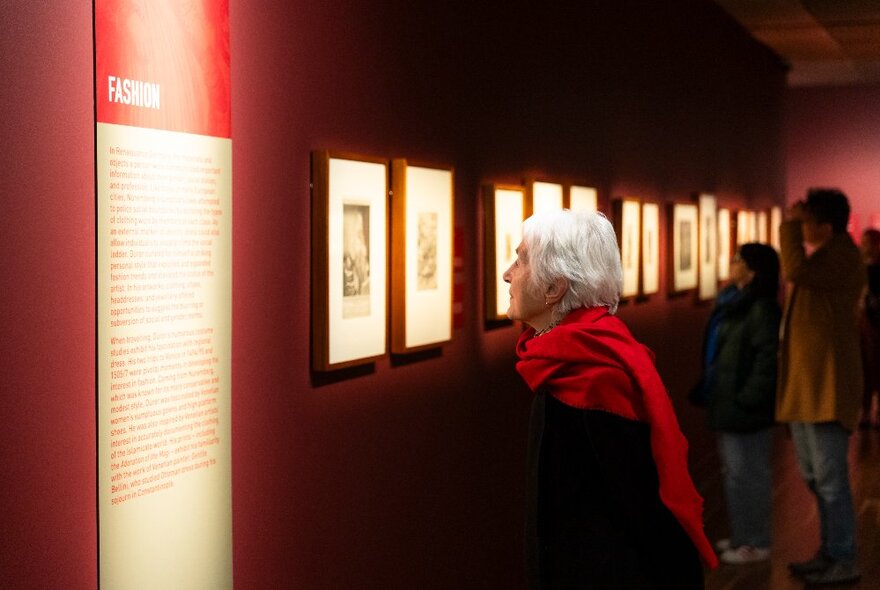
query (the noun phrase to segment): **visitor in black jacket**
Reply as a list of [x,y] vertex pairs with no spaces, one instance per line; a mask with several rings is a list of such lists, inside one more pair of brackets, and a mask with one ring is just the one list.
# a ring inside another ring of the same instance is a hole
[[772,427],[774,423],[778,335],[781,312],[778,302],[779,276],[779,260],[774,248],[763,244],[749,243],[741,246],[731,262],[731,284],[720,293],[706,330],[703,377],[694,392],[694,399],[707,407],[709,428],[717,432],[730,525],[731,536],[716,543],[722,563],[737,564],[766,560],[770,555],[771,467]]

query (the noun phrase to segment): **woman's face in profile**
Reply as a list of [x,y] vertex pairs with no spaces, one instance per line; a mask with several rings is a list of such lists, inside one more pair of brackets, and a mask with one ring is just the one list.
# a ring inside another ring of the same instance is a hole
[[754,272],[750,270],[748,266],[741,256],[738,251],[730,262],[730,277],[732,282],[741,288],[750,282],[754,276]]
[[523,242],[516,249],[517,257],[513,263],[503,274],[503,280],[510,284],[510,304],[507,314],[510,319],[522,321],[535,328],[537,318],[548,313],[548,309],[539,293],[534,293],[530,283],[530,269],[528,252]]

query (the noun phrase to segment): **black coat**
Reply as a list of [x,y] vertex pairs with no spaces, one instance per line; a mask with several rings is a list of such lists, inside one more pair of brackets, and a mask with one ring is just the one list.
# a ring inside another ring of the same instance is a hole
[[703,573],[697,550],[682,527],[660,500],[657,472],[651,452],[649,426],[598,410],[580,410],[568,406],[540,392],[533,401],[530,431],[529,458],[529,496],[526,534],[530,589],[646,590],[650,589],[703,590]]
[[706,384],[708,396],[708,424],[711,430],[730,432],[751,432],[770,427],[774,424],[775,400],[777,381],[777,359],[779,327],[781,312],[778,303],[770,297],[751,297],[747,296],[728,306],[721,321],[718,334],[718,350],[710,382]]

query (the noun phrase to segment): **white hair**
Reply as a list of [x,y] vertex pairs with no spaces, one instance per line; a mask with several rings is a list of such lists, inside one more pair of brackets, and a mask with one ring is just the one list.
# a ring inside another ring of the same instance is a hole
[[531,287],[542,293],[546,292],[546,287],[559,278],[568,280],[568,289],[562,299],[553,308],[553,321],[559,321],[571,311],[583,307],[606,306],[611,314],[616,312],[622,287],[621,259],[616,236],[612,225],[603,214],[595,212],[562,210],[541,213],[532,216],[523,222],[523,242],[528,250]]

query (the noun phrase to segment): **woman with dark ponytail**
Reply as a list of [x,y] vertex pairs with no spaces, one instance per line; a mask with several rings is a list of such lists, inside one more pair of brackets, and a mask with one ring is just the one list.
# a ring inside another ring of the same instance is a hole
[[703,375],[692,396],[692,401],[707,407],[709,429],[717,432],[731,532],[730,538],[719,540],[716,544],[722,563],[738,564],[767,560],[770,555],[770,534],[772,485],[771,450],[776,388],[778,333],[781,314],[778,299],[780,264],[775,250],[766,244],[748,243],[741,246],[731,262],[731,282],[719,295],[707,327],[704,344]]

